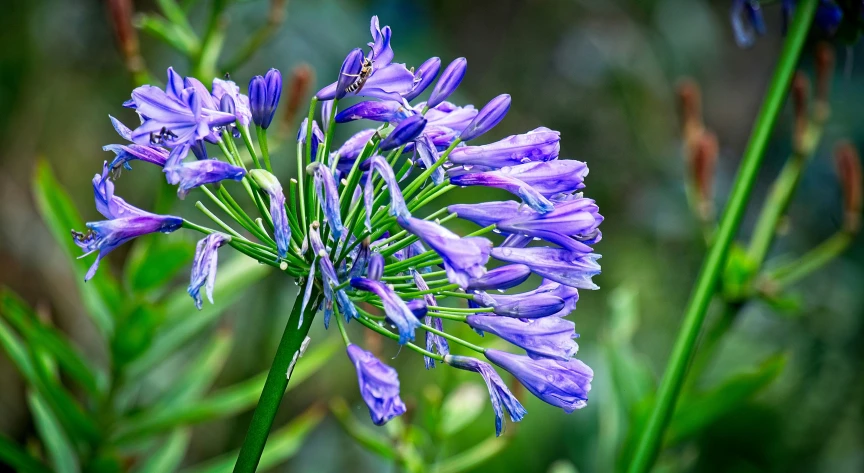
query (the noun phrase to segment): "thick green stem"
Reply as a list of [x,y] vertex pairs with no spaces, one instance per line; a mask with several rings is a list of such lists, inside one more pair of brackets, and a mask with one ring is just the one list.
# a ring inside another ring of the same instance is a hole
[[678,398],[698,335],[729,249],[740,223],[768,142],[769,137],[783,104],[800,54],[815,13],[818,0],[802,0],[797,4],[795,17],[792,22],[777,66],[749,141],[725,211],[719,225],[717,233],[697,279],[674,347],[658,391],[653,409],[641,436],[628,471],[632,473],[644,473],[649,471],[655,460],[662,442],[664,433]]
[[255,409],[251,423],[234,468],[234,473],[253,473],[256,469],[279,406],[288,384],[290,376],[289,370],[299,358],[299,350],[311,327],[314,317],[318,296],[316,291],[304,313],[302,305],[303,296],[297,297],[268,374],[258,404]]

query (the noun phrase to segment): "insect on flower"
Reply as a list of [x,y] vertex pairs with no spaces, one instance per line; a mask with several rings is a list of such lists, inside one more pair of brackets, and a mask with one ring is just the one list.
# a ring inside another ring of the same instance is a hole
[[359,74],[352,74],[342,73],[345,75],[356,78],[345,90],[346,93],[355,93],[362,89],[366,82],[374,71],[374,61],[369,58],[364,58]]

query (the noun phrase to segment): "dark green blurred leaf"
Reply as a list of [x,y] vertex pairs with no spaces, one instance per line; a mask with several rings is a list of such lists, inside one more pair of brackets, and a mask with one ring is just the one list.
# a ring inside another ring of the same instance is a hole
[[[308,435],[322,421],[326,411],[321,405],[315,405],[295,418],[282,428],[272,433],[268,439],[259,463],[258,471],[265,471],[278,465],[294,456],[299,450]],[[239,451],[234,451],[199,465],[181,471],[184,473],[230,473],[233,469]]]
[[41,159],[36,166],[33,182],[33,193],[41,216],[54,237],[72,263],[76,273],[76,282],[88,313],[91,317],[102,335],[107,338],[114,332],[114,321],[112,315],[116,313],[122,302],[119,287],[106,268],[102,268],[98,275],[86,284],[83,279],[92,261],[93,255],[87,258],[77,259],[81,254],[81,250],[74,243],[70,233],[71,230],[85,230],[83,221],[66,192],[54,175],[48,163]]
[[183,459],[191,437],[191,432],[187,429],[178,429],[171,433],[166,441],[153,450],[152,454],[148,455],[146,461],[135,470],[136,473],[168,473],[177,471]]
[[485,388],[473,382],[467,382],[460,385],[449,394],[443,404],[441,411],[441,417],[438,428],[441,436],[445,438],[452,436],[476,420],[484,410],[488,401],[488,393]]
[[74,399],[46,368],[45,364],[34,362],[34,355],[13,330],[0,318],[0,343],[29,385],[42,395],[54,414],[59,420],[70,439],[78,440],[93,441],[98,438],[98,430],[92,419],[88,417]]
[[125,311],[118,317],[116,334],[111,341],[111,348],[114,364],[118,367],[123,367],[139,357],[154,345],[157,329],[164,321],[164,311],[159,307],[155,307],[145,302],[134,305],[130,304]]
[[508,443],[507,438],[497,437],[491,437],[486,440],[472,447],[437,464],[432,470],[435,473],[458,473],[474,469],[481,465],[504,450]]
[[164,407],[181,404],[185,404],[197,399],[207,391],[220,373],[231,350],[233,341],[233,334],[228,330],[219,330],[214,338],[202,351],[197,358],[191,360],[186,369],[178,376],[170,390],[160,397],[158,405]]
[[175,291],[167,297],[164,305],[165,313],[165,323],[160,329],[155,337],[156,341],[146,353],[128,367],[129,378],[137,379],[177,350],[216,320],[221,313],[238,299],[250,286],[269,274],[269,267],[245,257],[237,257],[220,267],[214,290],[214,304],[205,304],[201,311],[196,310],[193,301],[184,288]]
[[38,345],[51,354],[59,365],[92,396],[99,398],[106,379],[97,380],[97,376],[75,347],[70,344],[62,334],[54,329],[41,323],[26,303],[19,298],[7,288],[0,288],[0,313],[7,318],[17,330],[23,334],[31,344]]
[[177,274],[181,270],[190,265],[195,251],[195,245],[178,236],[148,235],[136,240],[125,267],[125,281],[133,293],[148,292],[163,289]]
[[[155,411],[146,411],[130,417],[123,422],[123,427],[116,435],[116,443],[128,443],[178,427],[230,416],[252,408],[258,400],[266,378],[266,373],[262,373],[254,377],[240,383],[221,389],[204,399]],[[297,386],[323,366],[341,345],[341,340],[332,337],[318,345],[313,345],[297,364],[286,392]]]
[[784,355],[776,355],[763,362],[754,372],[741,374],[733,376],[711,391],[692,398],[681,400],[670,423],[666,438],[666,445],[674,445],[698,433],[724,415],[731,412],[775,381],[785,366],[788,358]]
[[35,425],[44,445],[54,471],[58,473],[79,473],[80,468],[74,447],[64,433],[56,417],[52,414],[45,401],[37,394],[29,392],[27,398],[34,420]]
[[33,457],[20,446],[15,443],[4,435],[0,433],[0,464],[8,465],[14,471],[32,473],[52,473],[50,469],[37,459]]
[[371,429],[355,418],[344,399],[338,397],[331,400],[329,407],[334,416],[346,432],[352,438],[368,450],[388,460],[395,460],[397,457],[397,451],[388,438]]
[[603,338],[604,353],[610,365],[612,380],[622,408],[624,412],[629,412],[632,407],[655,389],[656,382],[647,360],[636,352],[632,345],[632,337],[639,325],[639,315],[638,300],[636,292],[626,287],[616,289],[610,296],[610,326]]

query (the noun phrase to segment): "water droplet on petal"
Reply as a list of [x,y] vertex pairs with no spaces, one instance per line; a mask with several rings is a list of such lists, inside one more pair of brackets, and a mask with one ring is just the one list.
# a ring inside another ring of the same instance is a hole
[[463,165],[463,167],[462,168],[467,171],[468,170],[470,170],[474,167],[471,165]]
[[503,256],[508,257],[512,254],[512,250],[508,248],[503,248],[501,252]]

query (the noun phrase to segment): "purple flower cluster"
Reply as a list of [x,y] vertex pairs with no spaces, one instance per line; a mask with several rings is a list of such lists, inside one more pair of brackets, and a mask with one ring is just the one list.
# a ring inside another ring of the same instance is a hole
[[[577,350],[575,324],[566,318],[575,308],[580,289],[597,289],[591,278],[601,270],[592,246],[601,240],[599,226],[603,219],[595,202],[582,195],[588,170],[584,162],[560,158],[560,132],[542,127],[483,145],[479,139],[505,118],[513,101],[507,93],[496,96],[480,109],[447,101],[466,78],[467,59],[458,57],[441,71],[442,61],[434,56],[415,69],[393,62],[392,31],[373,17],[368,53],[359,48],[349,51],[333,83],[319,91],[297,135],[296,171],[289,182],[276,177],[285,173],[278,157],[271,163],[266,140],[282,93],[282,75],[274,69],[249,81],[248,97],[230,80],[214,79],[210,91],[197,78],[183,78],[170,68],[165,90],[150,85],[136,88],[126,106],[136,111],[142,124],[133,130],[111,117],[116,131],[129,143],[105,146],[116,156],[93,180],[97,207],[107,220],[88,224],[89,233],[74,233],[75,242],[87,252],[100,253],[86,278],[92,277],[102,257],[122,243],[141,235],[187,228],[206,234],[197,245],[188,292],[200,310],[204,295],[212,301],[219,247],[226,245],[294,277],[302,289],[297,300],[308,317],[320,310],[326,328],[334,314],[359,380],[360,392],[376,425],[405,412],[396,371],[350,341],[345,324],[353,320],[423,355],[427,370],[439,363],[480,374],[489,389],[498,435],[503,430],[505,410],[513,422],[521,420],[527,412],[490,363],[450,352],[471,349],[517,378],[533,395],[568,412],[585,406],[593,372],[575,357]],[[159,166],[181,198],[198,188],[229,218],[227,224],[199,203],[199,209],[219,227],[218,231],[175,217],[147,213],[114,196],[114,178],[135,159]],[[440,196],[466,187],[486,187],[482,194],[503,198],[428,210]],[[524,356],[488,349],[460,338],[459,334],[493,334],[525,352]],[[358,119],[373,123],[338,146],[332,143],[333,126]],[[261,217],[251,217],[231,195],[231,181],[238,181]],[[457,218],[481,228],[466,236],[447,226]],[[264,166],[251,140],[250,127],[254,126]],[[414,344],[417,330],[425,331],[425,348]],[[208,157],[214,144],[227,161]],[[238,151],[241,147],[250,154],[251,163]],[[190,149],[198,160],[186,162]],[[315,118],[319,104],[321,127]],[[429,99],[418,100],[428,89]]]

